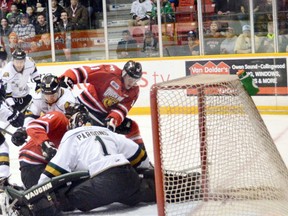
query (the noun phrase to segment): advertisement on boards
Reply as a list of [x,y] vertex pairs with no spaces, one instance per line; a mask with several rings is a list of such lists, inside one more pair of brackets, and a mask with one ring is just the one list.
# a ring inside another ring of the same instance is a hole
[[243,69],[249,74],[253,77],[254,82],[259,86],[259,91],[258,95],[288,95],[287,86],[287,65],[286,58],[266,58],[268,59],[263,59],[223,60],[217,60],[195,61],[186,61],[186,75],[199,74],[201,73],[206,74],[236,74],[237,71]]

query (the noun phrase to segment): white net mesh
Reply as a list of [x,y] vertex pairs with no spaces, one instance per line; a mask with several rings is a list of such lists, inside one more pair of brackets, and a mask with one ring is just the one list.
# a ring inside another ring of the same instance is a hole
[[152,120],[154,125],[157,123],[159,143],[153,143],[160,146],[160,151],[154,153],[160,155],[160,163],[162,174],[157,175],[157,179],[162,177],[164,194],[164,210],[167,215],[231,216],[245,215],[262,216],[266,215],[275,216],[288,216],[288,171],[252,99],[247,93],[236,75],[197,75],[162,83],[154,86],[153,90],[156,96],[153,100],[156,100],[157,108],[151,112],[157,112],[157,118]]

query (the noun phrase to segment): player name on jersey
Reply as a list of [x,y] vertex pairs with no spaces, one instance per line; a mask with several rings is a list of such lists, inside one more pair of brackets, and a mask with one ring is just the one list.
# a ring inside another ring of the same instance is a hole
[[104,131],[90,131],[86,132],[83,132],[78,135],[77,134],[77,138],[80,142],[81,141],[92,136],[107,135],[108,135],[108,133]]

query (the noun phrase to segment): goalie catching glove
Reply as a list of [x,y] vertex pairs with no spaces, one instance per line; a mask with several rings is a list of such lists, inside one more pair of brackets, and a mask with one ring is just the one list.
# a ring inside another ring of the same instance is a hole
[[57,152],[57,150],[52,142],[48,141],[44,141],[41,146],[42,150],[42,154],[45,158],[45,159],[49,161],[54,157]]
[[27,137],[26,129],[22,127],[23,128],[18,128],[13,135],[12,134],[11,140],[14,145],[19,146],[23,145],[26,141]]

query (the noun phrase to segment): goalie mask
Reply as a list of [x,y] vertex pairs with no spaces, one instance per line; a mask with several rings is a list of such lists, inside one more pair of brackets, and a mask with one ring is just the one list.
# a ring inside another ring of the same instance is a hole
[[69,130],[74,129],[78,127],[81,127],[86,125],[87,122],[88,124],[89,119],[88,112],[76,112],[76,113],[72,115],[72,116],[69,120],[69,124],[68,128]]
[[88,112],[87,108],[83,105],[82,104],[72,103],[66,102],[64,106],[65,108],[65,116],[66,114],[67,118],[71,118],[75,113],[80,112],[84,113],[88,113]]

